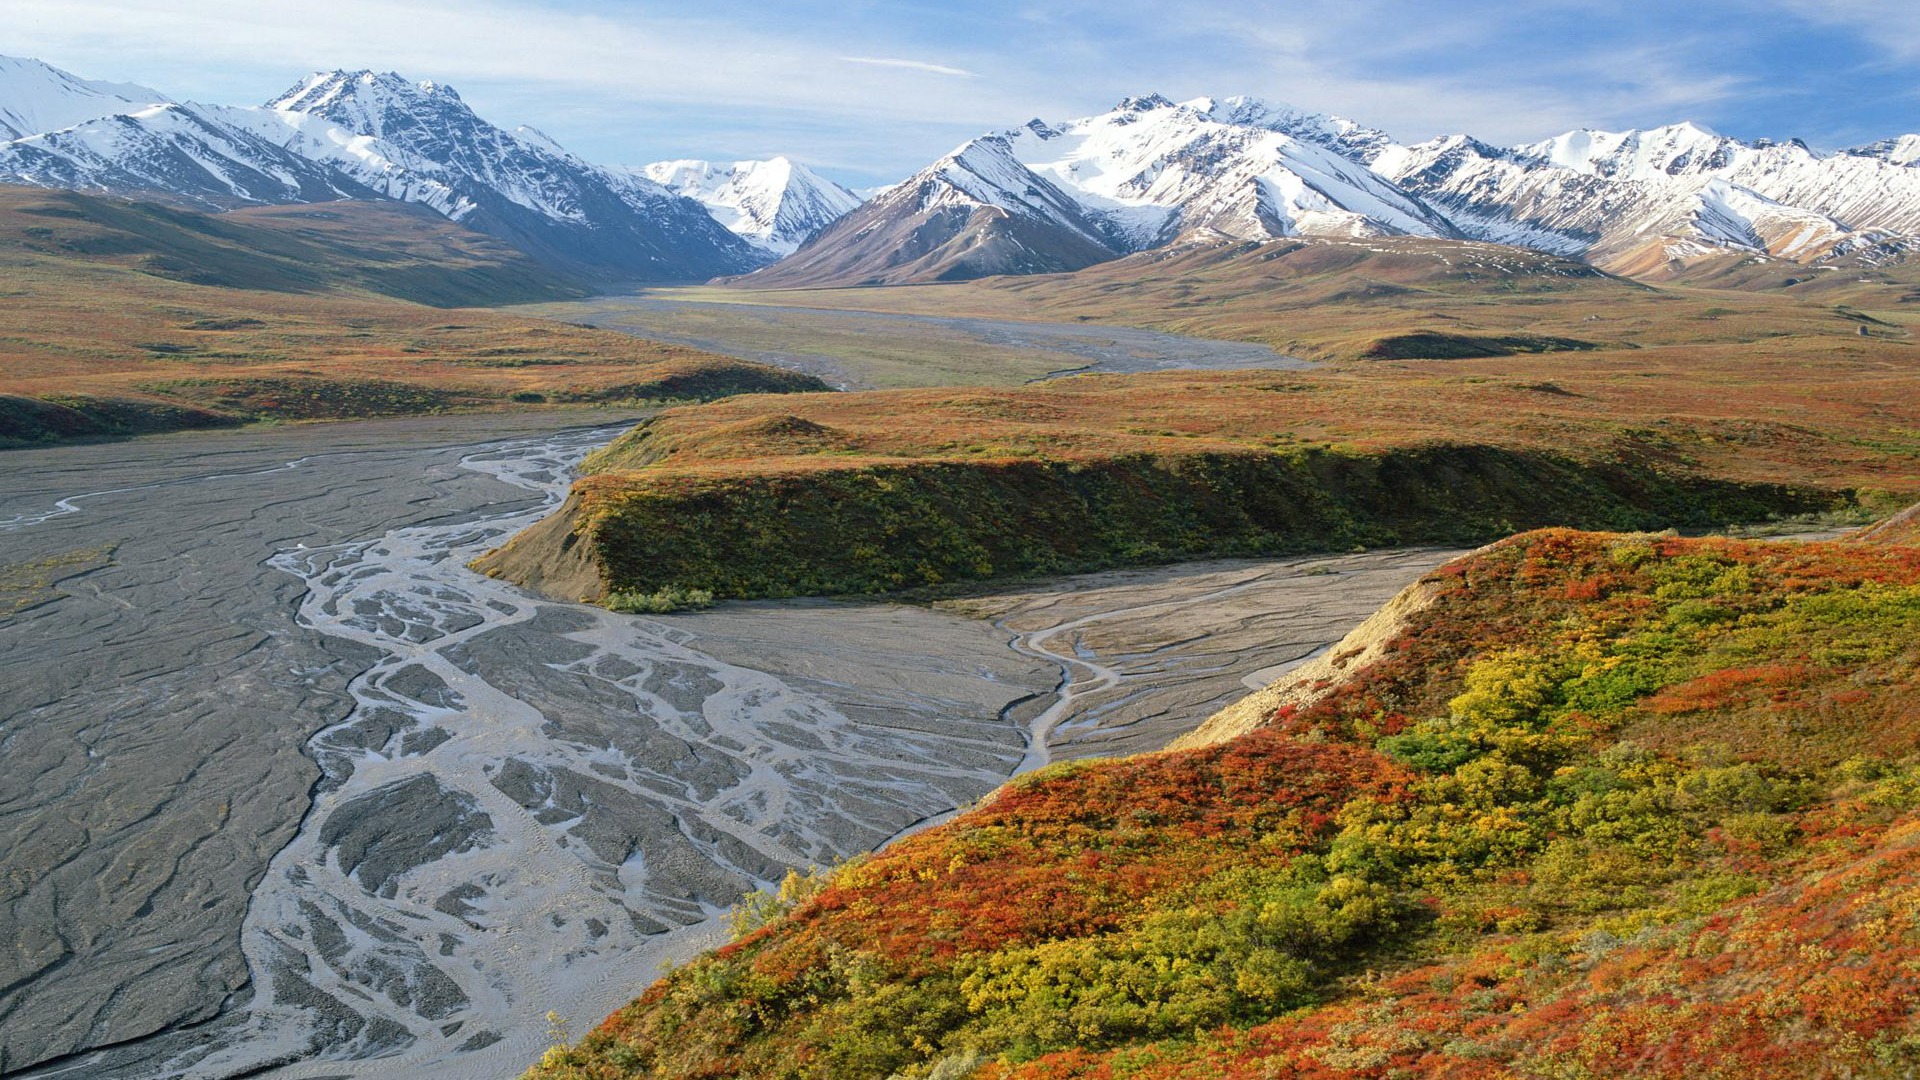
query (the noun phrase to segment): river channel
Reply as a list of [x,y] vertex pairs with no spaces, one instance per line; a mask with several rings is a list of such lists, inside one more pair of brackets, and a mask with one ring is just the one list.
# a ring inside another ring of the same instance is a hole
[[868,603],[724,604],[711,611],[649,618],[545,601],[467,570],[466,563],[558,505],[574,462],[622,428],[554,414],[302,427],[11,453],[0,458],[0,561],[17,607],[0,624],[0,941],[0,1074],[42,1077],[513,1077],[541,1052],[556,1013],[578,1034],[637,993],[666,964],[720,941],[728,905],[797,866],[832,864],[969,804],[1015,773],[1058,757],[1155,749],[1246,689],[1247,678],[1320,649],[1447,552],[1416,551],[1129,571],[1019,587],[951,609]]

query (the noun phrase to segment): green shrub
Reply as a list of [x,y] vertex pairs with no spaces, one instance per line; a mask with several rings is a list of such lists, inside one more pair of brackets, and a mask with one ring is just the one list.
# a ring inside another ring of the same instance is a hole
[[609,594],[604,603],[609,610],[629,614],[658,614],[711,607],[714,601],[714,594],[707,589],[666,586],[650,593],[630,592],[617,592]]

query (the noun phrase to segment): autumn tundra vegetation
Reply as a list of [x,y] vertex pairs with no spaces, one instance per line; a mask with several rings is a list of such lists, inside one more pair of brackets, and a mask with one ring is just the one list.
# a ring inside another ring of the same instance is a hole
[[1896,542],[1772,542],[1545,529],[1500,542],[1435,571],[1375,659],[1229,741],[1128,759],[1072,762],[1022,777],[958,819],[836,868],[795,877],[742,912],[735,941],[674,971],[574,1046],[556,1046],[529,1076],[547,1080],[631,1077],[1211,1078],[1216,1077],[1908,1077],[1920,1057],[1920,548]]
[[744,397],[659,414],[590,458],[565,508],[482,563],[487,569],[570,599],[700,588],[721,597],[880,592],[1197,557],[1260,555],[1411,543],[1477,543],[1547,524],[1613,529],[1700,527],[1814,513],[1881,513],[1920,488],[1920,379],[1897,345],[1870,342],[1835,349],[1819,366],[1758,346],[1738,361],[1648,350],[1610,357],[1473,360],[1303,372],[1192,372],[1070,378],[1015,388],[954,388]]
[[502,244],[413,207],[367,202],[252,208],[214,216],[155,204],[0,186],[0,448],[272,421],[329,420],[464,411],[703,400],[743,392],[826,388],[814,377],[626,335],[501,313],[492,304],[583,295],[587,287]]

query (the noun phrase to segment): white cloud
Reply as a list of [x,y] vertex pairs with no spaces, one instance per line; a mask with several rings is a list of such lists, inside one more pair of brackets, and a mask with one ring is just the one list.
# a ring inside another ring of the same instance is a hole
[[[193,0],[157,6],[146,0],[8,0],[8,50],[38,55],[89,74],[100,71],[123,78],[157,69],[186,82],[231,77],[231,70],[278,73],[263,97],[313,68],[374,67],[453,83],[572,90],[612,103],[641,102],[723,106],[769,106],[924,120],[952,119],[956,103],[936,89],[902,81],[880,65],[839,63],[846,44],[759,31],[738,23],[690,17],[626,16],[559,11],[522,0],[337,0],[293,18],[285,7],[248,0]],[[983,115],[1012,103],[991,91],[969,98]],[[923,69],[952,75],[965,69],[927,64]]]
[[979,78],[976,73],[961,68],[907,59],[845,56],[838,58],[848,63],[904,69],[940,75],[970,78]]
[[1902,60],[1920,59],[1920,7],[1903,0],[1779,0],[1781,7],[1811,21],[1855,30],[1868,45]]

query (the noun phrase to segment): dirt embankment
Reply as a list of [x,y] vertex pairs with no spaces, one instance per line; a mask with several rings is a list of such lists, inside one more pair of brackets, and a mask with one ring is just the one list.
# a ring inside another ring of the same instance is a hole
[[1856,542],[1890,545],[1911,545],[1920,544],[1920,504],[1916,504],[1853,535],[1849,539]]
[[1277,711],[1286,706],[1303,709],[1319,702],[1346,680],[1379,660],[1407,627],[1412,617],[1432,605],[1441,588],[1427,578],[1412,584],[1361,623],[1324,654],[1314,658],[1268,685],[1211,715],[1201,726],[1168,744],[1171,750],[1195,749],[1229,741],[1268,724]]
[[508,543],[474,561],[473,568],[492,577],[504,577],[536,593],[557,600],[596,603],[606,596],[605,578],[591,543],[582,542],[580,495],[576,490],[556,512],[513,537]]

